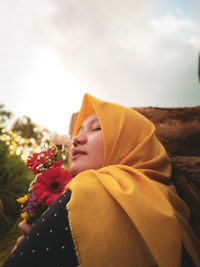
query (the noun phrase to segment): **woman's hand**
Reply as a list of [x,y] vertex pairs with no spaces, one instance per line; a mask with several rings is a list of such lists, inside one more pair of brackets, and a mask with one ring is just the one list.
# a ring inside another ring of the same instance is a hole
[[17,240],[15,245],[12,251],[13,252],[19,245],[28,233],[32,228],[32,226],[26,223],[22,222],[21,221],[18,225],[18,228],[21,233],[21,235]]

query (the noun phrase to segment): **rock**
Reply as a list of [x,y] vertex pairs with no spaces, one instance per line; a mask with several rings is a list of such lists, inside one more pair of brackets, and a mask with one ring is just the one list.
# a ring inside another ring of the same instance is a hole
[[200,106],[195,107],[179,108],[158,108],[154,107],[144,108],[134,108],[139,112],[152,121],[156,126],[156,135],[166,149],[172,161],[172,178],[178,192],[179,196],[183,199],[190,209],[191,214],[190,217],[190,224],[197,235],[200,239]]
[[190,223],[192,227],[200,239],[200,157],[186,156],[177,156],[172,158],[172,167],[173,165],[172,172],[172,178],[178,192],[180,196],[187,204],[190,209],[191,214],[190,219]]
[[134,108],[139,112],[152,121],[156,126],[156,133],[158,138],[164,145],[169,155],[173,157],[178,155],[187,156],[200,156],[200,106],[197,107],[181,108],[157,108],[153,107],[145,108]]

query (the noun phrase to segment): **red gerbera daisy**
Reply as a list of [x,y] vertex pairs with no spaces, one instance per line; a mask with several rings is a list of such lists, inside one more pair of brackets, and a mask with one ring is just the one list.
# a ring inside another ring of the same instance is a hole
[[40,203],[44,202],[49,206],[62,194],[67,183],[69,183],[72,179],[72,175],[66,170],[61,167],[53,167],[49,169],[48,169],[41,174],[37,177],[36,184],[34,185],[32,190],[35,194],[38,202]]

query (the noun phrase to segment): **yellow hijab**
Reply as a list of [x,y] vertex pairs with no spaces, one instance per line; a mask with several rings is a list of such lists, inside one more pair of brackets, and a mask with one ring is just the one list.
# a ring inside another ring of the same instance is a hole
[[184,203],[170,188],[171,164],[165,150],[155,135],[155,127],[149,120],[134,110],[118,105],[99,100],[86,93],[75,126],[73,136],[77,135],[79,127],[90,114],[95,112],[101,124],[104,148],[104,167],[98,170],[88,170],[79,174],[67,185],[66,190],[70,189],[72,193],[70,201],[67,205],[71,230],[80,267],[147,267],[159,265],[159,267],[175,267],[180,266],[181,256],[181,244],[182,240],[197,266],[200,266],[200,262],[194,247],[198,243],[191,229],[186,222],[189,216],[188,208]]

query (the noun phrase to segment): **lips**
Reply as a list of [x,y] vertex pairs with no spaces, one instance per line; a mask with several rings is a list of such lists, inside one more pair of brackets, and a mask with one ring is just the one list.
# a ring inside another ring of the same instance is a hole
[[76,158],[77,157],[82,155],[86,155],[87,153],[86,152],[81,150],[75,149],[72,153],[72,159]]

